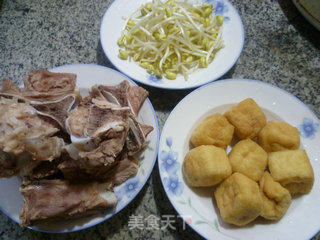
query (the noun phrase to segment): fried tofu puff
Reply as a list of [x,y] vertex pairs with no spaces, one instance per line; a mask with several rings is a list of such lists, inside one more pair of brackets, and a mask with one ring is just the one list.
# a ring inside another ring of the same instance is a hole
[[233,173],[232,175],[221,183],[215,191],[214,194],[222,219],[226,222],[239,226],[243,226],[249,223],[253,220],[260,215],[263,209],[263,202],[262,197],[260,193],[258,184],[254,181],[244,175],[240,173]]
[[294,150],[299,148],[300,144],[300,137],[298,129],[285,122],[279,121],[269,121],[259,134],[258,141],[261,147],[263,147],[267,152],[271,152],[285,150]]
[[218,113],[210,116],[203,120],[196,128],[193,132],[190,140],[192,145],[196,147],[202,145],[214,145],[218,147],[226,148],[228,146],[232,139],[234,131],[234,128],[223,115]]
[[271,175],[275,181],[279,182],[282,186],[289,190],[291,195],[300,194],[305,194],[310,192],[312,188],[314,181],[314,173],[309,159],[307,155],[305,150],[285,150],[283,151],[273,152],[269,154],[268,161],[268,165]]
[[189,186],[194,187],[209,186],[213,186],[219,183],[226,178],[232,173],[230,164],[226,153],[224,149],[216,147],[212,145],[203,145],[193,149],[189,151],[185,157],[183,164],[183,173],[186,181]]
[[277,220],[281,218],[285,214],[289,207],[291,203],[291,197],[290,193],[286,188],[282,187],[280,183],[276,182],[271,176],[269,172],[265,171],[263,175],[259,182],[260,187],[260,191],[262,195],[263,203],[263,208],[261,216],[269,220]]
[[265,115],[261,109],[255,101],[251,98],[247,98],[239,103],[235,106],[231,107],[224,115],[227,119],[235,128],[235,132],[239,139],[244,139],[248,138],[252,139],[256,137],[260,131],[266,124],[266,119]]
[[255,142],[250,139],[246,139],[238,142],[232,149],[229,155],[229,159],[233,172],[239,172],[245,175],[255,181],[259,181],[267,165],[268,156],[266,152]]

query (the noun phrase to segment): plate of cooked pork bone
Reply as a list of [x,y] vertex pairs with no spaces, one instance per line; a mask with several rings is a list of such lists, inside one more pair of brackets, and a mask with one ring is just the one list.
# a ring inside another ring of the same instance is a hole
[[320,229],[319,213],[320,185],[319,181],[320,141],[319,120],[313,112],[298,99],[289,93],[275,86],[260,81],[247,79],[228,79],[211,83],[193,91],[176,106],[168,118],[161,133],[158,160],[160,175],[164,187],[169,199],[176,210],[194,230],[207,239],[311,239]]
[[153,168],[156,159],[158,144],[158,126],[156,116],[148,95],[147,91],[116,71],[105,67],[89,64],[79,64],[77,65],[67,65],[47,70],[43,69],[31,71],[26,74],[23,86],[18,86],[8,79],[3,79],[0,95],[0,144],[1,148],[0,163],[0,208],[8,216],[19,224],[39,231],[52,232],[69,232],[88,228],[109,218],[121,210],[134,199],[146,182]]

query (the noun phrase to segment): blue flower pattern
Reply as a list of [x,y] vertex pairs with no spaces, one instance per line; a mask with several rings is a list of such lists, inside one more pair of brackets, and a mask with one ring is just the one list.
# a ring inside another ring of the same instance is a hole
[[126,195],[130,198],[131,198],[136,191],[136,188],[137,190],[139,184],[139,180],[136,178],[132,178],[134,179],[129,179],[129,180],[125,182],[124,190]]
[[117,209],[122,208],[122,205],[126,203],[126,200],[133,198],[134,195],[137,191],[139,187],[140,182],[138,177],[136,175],[136,177],[128,179],[127,181],[118,187],[115,188],[114,191],[118,199]]
[[229,10],[227,4],[226,5],[225,1],[221,0],[205,0],[205,2],[206,2],[213,5],[214,6],[213,13],[216,15],[223,15],[224,17],[225,22],[227,22],[231,19],[227,16],[225,16],[225,12],[226,14]]
[[227,12],[228,12],[228,7],[225,3],[224,1],[215,1],[211,4],[213,4],[214,8],[213,12],[217,15],[222,15]]
[[161,83],[162,81],[162,79],[157,77],[154,75],[148,75],[148,80],[152,82]]
[[304,118],[302,124],[301,123],[298,127],[300,133],[302,137],[311,139],[311,140],[315,138],[315,134],[318,130],[319,126],[319,123],[313,122],[313,120],[309,118]]
[[[227,22],[231,19],[229,17],[224,15],[224,14],[228,12],[228,7],[226,3],[222,0],[204,0],[204,2],[211,4],[214,6],[213,13],[217,15],[223,15],[224,17],[224,21]],[[162,79],[157,77],[153,75],[148,75],[148,80],[152,82],[161,83],[162,81]]]
[[183,190],[183,186],[182,182],[180,182],[177,176],[178,175],[170,175],[167,179],[166,176],[163,180],[165,186],[169,191],[169,193],[171,193],[177,196],[180,196],[182,194]]
[[173,142],[171,137],[167,137],[166,140],[166,144],[169,148],[169,151],[162,151],[160,154],[160,162],[161,160],[160,166],[162,170],[166,172],[169,175],[163,179],[165,187],[171,193],[177,196],[181,195],[183,191],[183,186],[182,182],[180,182],[177,176],[177,172],[180,167],[180,165],[178,161],[177,162],[178,156],[178,152],[171,150]]
[[172,144],[172,137],[168,137],[167,136],[166,141],[167,146],[171,148]]
[[167,151],[162,151],[160,154],[161,164],[161,168],[167,172],[168,174],[172,174],[176,172],[177,171],[179,167],[179,163],[177,161],[178,156],[177,152],[174,151],[170,151],[166,152]]

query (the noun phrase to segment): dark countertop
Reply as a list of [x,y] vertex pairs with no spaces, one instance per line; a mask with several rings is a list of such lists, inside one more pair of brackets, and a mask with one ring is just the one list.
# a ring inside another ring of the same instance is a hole
[[[24,75],[28,70],[42,68],[49,68],[66,64],[81,63],[93,63],[113,67],[104,55],[99,40],[99,31],[101,19],[111,0],[97,0],[93,1],[75,0],[38,1],[26,0],[0,0],[0,78],[8,77],[18,83],[22,81]],[[243,20],[245,31],[245,42],[242,54],[235,65],[223,78],[248,78],[261,80],[279,86],[299,98],[312,109],[319,118],[320,114],[320,32],[307,22],[290,0],[268,0],[264,1],[252,0],[231,0]],[[138,196],[131,202],[129,206],[107,221],[87,230],[63,235],[45,234],[22,228],[0,212],[0,239],[106,239],[200,239],[200,236],[188,227],[184,231],[180,222],[176,224],[176,230],[149,230],[129,229],[128,222],[130,215],[141,215],[146,217],[152,214],[159,216],[177,214],[169,202],[162,187],[157,166],[156,165],[150,178]],[[192,90],[170,91],[146,87],[150,94],[150,99],[156,111],[161,129],[168,115],[175,105]],[[319,233],[314,239],[320,239]]]

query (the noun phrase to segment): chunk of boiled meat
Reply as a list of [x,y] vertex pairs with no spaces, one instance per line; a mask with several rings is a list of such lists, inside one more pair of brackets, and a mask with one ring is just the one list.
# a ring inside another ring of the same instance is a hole
[[129,108],[108,109],[100,108],[94,105],[84,104],[71,111],[71,112],[67,121],[70,132],[74,135],[71,137],[72,143],[64,149],[69,153],[70,159],[63,162],[58,167],[63,173],[65,178],[70,179],[74,178],[74,176],[80,176],[93,179],[100,179],[110,167],[114,165],[116,156],[122,151],[128,130],[128,117],[130,112]]
[[89,165],[95,167],[97,166],[102,167],[107,167],[115,161],[115,159],[119,154],[122,150],[124,145],[126,133],[126,129],[124,131],[118,134],[118,136],[113,136],[112,138],[102,141],[97,148],[91,151],[87,152],[82,151],[79,154],[80,157],[88,160]]
[[63,139],[53,136],[58,130],[54,125],[38,116],[35,109],[26,103],[20,103],[13,99],[0,98],[0,147],[1,151],[0,158],[0,177],[10,177],[15,175],[24,176],[28,176],[32,170],[34,168],[38,165],[40,161],[50,161],[59,157],[64,143]]
[[11,153],[7,153],[1,150],[0,151],[0,177],[3,178],[1,177],[9,178],[13,176],[18,175],[22,177],[26,177],[30,175],[31,174],[33,169],[39,164],[39,161],[33,160],[30,154],[26,153],[18,154],[20,155],[15,155]]
[[147,92],[144,88],[136,86],[130,86],[127,92],[128,103],[133,111],[133,113],[137,116],[142,105],[145,100],[148,96],[148,90]]
[[85,98],[86,102],[81,103],[80,105],[71,111],[67,119],[67,127],[70,134],[71,135],[77,138],[84,138],[88,137],[93,138],[97,138],[105,134],[110,131],[116,132],[120,132],[124,130],[128,125],[127,120],[129,116],[130,110],[129,108],[105,108],[97,106],[91,102],[92,98]]
[[130,113],[130,109],[128,108],[110,109],[100,108],[94,105],[90,109],[89,118],[87,122],[85,132],[86,136],[92,138],[96,138],[106,134],[106,133],[110,131],[115,132],[120,132],[125,131],[128,125],[127,121]]
[[62,162],[58,167],[62,172],[66,179],[77,179],[81,178],[92,179],[104,179],[107,171],[116,164],[116,160],[118,156],[121,152],[123,148],[128,130],[124,130],[112,136],[112,138],[103,140],[97,147],[90,151],[83,151],[83,149],[79,149],[75,144],[71,144],[65,148],[70,158]]
[[21,102],[28,102],[29,100],[23,96],[23,93],[21,89],[11,81],[10,80],[5,78],[6,79],[2,79],[2,87],[0,91],[0,97],[2,97],[12,99],[14,98],[19,100]]
[[124,153],[125,157],[117,162],[116,165],[109,170],[105,175],[105,180],[107,180],[115,186],[121,185],[123,183],[130,178],[135,176],[137,174],[139,167],[139,159],[132,156],[128,156]]
[[[7,98],[16,98],[20,101],[28,103],[36,109],[38,114],[48,117],[55,121],[62,130],[66,131],[65,121],[68,115],[68,114],[75,102],[79,102],[81,99],[79,92],[75,88],[73,81],[70,82],[71,86],[69,90],[59,88],[58,82],[56,88],[50,89],[43,95],[43,92],[39,92],[25,88],[21,89],[9,80],[7,79],[3,79],[2,88],[0,95]],[[60,74],[52,73],[57,75],[55,79],[59,77],[63,78],[64,74]],[[39,81],[42,82],[41,78]],[[61,91],[57,90],[60,89]]]
[[74,137],[80,138],[85,137],[85,130],[89,116],[90,112],[90,106],[88,106],[80,104],[80,105],[75,108],[72,110],[70,112],[66,121],[67,121],[67,129],[71,136],[76,136]]
[[46,116],[53,119],[53,120],[57,122],[62,129],[66,131],[66,120],[68,116],[68,114],[75,102],[76,96],[73,94],[69,94],[55,101],[39,102],[32,101],[30,104],[32,106],[37,110],[38,114]]
[[129,82],[127,81],[123,81],[117,85],[114,86],[98,85],[97,88],[106,99],[110,102],[116,104],[120,106],[128,106],[128,104],[126,94],[130,86]]
[[51,137],[49,138],[28,139],[26,139],[25,143],[25,147],[27,151],[27,152],[31,153],[32,157],[37,160],[48,161],[50,161],[60,156],[62,147],[63,147],[64,143],[63,139],[62,139],[58,137]]
[[81,96],[76,86],[76,75],[68,73],[56,73],[50,72],[46,70],[36,70],[28,73],[25,79],[24,84],[24,88],[20,88],[8,79],[2,79],[2,88],[0,92],[2,96],[15,97],[27,102],[30,101],[41,101],[39,102],[54,101],[60,99],[64,96],[71,94],[75,95],[77,102],[81,102]]
[[121,107],[122,106],[118,103],[117,99],[110,94],[108,97],[103,96],[102,92],[101,91],[97,86],[93,86],[91,89],[89,94],[91,99],[92,104],[93,104],[98,107],[103,108],[112,108],[112,109]]
[[63,145],[63,140],[56,137],[51,137],[59,130],[52,125],[38,116],[35,109],[26,103],[19,103],[13,99],[0,98],[0,148],[5,152],[12,153],[17,155],[26,152],[30,153],[34,159],[41,160],[48,160],[53,159],[59,156]]
[[131,86],[128,81],[124,81],[119,84],[114,86],[108,86],[100,85],[97,87],[98,89],[105,98],[110,102],[114,104],[117,104],[123,107],[128,106],[131,110],[134,115],[137,116],[141,107],[141,106],[145,100],[148,96],[148,92],[144,89],[141,87],[135,86]]
[[154,128],[152,126],[143,124],[140,123],[141,128],[145,138],[147,137],[149,133],[153,131]]
[[11,177],[15,175],[19,172],[19,168],[17,166],[17,162],[15,158],[11,154],[4,152],[0,150],[0,177],[7,177],[7,178]]
[[23,94],[21,93],[21,89],[11,81],[8,79],[3,79],[2,82],[2,87],[1,92],[4,93],[19,95]]
[[79,160],[70,159],[66,161],[65,161],[58,165],[58,169],[62,172],[64,179],[67,179],[73,182],[80,182],[90,180],[99,180],[104,179],[104,177],[110,168],[116,164],[114,158],[106,156],[103,160],[104,160],[104,163],[108,163],[108,165],[105,165],[101,162],[96,161],[94,162],[89,162],[88,159],[83,158],[77,159]]
[[47,178],[51,178],[54,176],[56,177],[59,173],[59,169],[56,167],[61,163],[62,159],[61,158],[57,158],[51,161],[41,161],[37,166],[33,168],[25,178],[31,179],[31,180]]
[[66,73],[56,73],[50,72],[44,69],[34,70],[29,72],[25,78],[24,82],[24,86],[25,96],[37,98],[66,95],[67,94],[74,93],[76,86],[76,74]]
[[20,215],[20,224],[27,226],[38,225],[36,224],[57,220],[75,218],[85,216],[115,207],[117,203],[117,198],[115,194],[108,190],[108,186],[95,182],[83,184],[72,184],[64,180],[39,180],[41,181],[26,182],[20,187],[20,191],[24,198],[24,203]]
[[133,155],[139,152],[145,147],[146,143],[146,136],[153,130],[153,126],[143,125],[138,122],[134,116],[129,117],[129,130],[126,142],[126,147],[128,150],[128,154],[132,156]]

